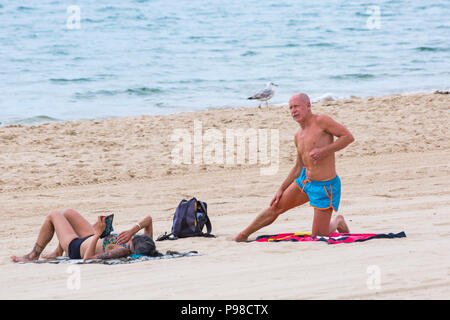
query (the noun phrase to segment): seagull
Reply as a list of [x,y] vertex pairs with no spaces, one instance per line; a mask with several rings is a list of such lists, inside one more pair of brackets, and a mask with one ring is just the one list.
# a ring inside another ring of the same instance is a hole
[[[268,102],[267,101],[273,97],[275,92],[273,87],[278,85],[272,82],[268,82],[265,89],[263,89],[258,92],[252,96],[247,99],[251,99],[250,100],[254,99],[262,101],[266,101],[266,106],[268,106]],[[258,108],[261,108],[261,102],[260,105],[259,104]]]

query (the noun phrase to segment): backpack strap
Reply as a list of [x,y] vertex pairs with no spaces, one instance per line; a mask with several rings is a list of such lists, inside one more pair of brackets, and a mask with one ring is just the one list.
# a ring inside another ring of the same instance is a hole
[[208,233],[203,233],[201,236],[208,238],[216,238],[216,236],[212,234]]
[[167,234],[167,232],[163,233],[165,234],[159,236],[156,240],[156,241],[171,240],[175,240],[179,238],[172,233]]
[[212,226],[208,216],[206,215],[205,214],[206,218],[206,223],[205,223],[207,230],[207,234],[211,234],[212,228]]
[[200,206],[202,210],[205,214],[206,216],[207,214],[207,204],[204,202],[196,200],[197,202]]
[[207,229],[207,231],[206,233],[202,233],[202,236],[209,237],[215,237],[215,236],[211,234],[212,228],[212,226],[209,218],[207,214],[207,203],[202,201],[196,200],[196,201],[205,215],[206,220],[205,225]]

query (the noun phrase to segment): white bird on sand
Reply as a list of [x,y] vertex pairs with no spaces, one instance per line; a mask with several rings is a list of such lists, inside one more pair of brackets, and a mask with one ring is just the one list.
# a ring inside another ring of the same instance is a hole
[[[268,82],[265,88],[261,90],[252,96],[247,99],[251,99],[249,100],[255,99],[261,101],[266,101],[266,106],[268,106],[268,102],[267,101],[271,99],[274,95],[275,94],[274,87],[274,86],[278,86],[278,85],[272,82]],[[261,108],[261,102],[258,107],[259,108]]]

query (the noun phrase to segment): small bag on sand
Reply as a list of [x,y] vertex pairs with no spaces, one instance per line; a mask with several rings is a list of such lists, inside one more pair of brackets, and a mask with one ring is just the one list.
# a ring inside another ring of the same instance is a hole
[[[206,237],[216,237],[211,234],[212,226],[207,213],[207,203],[200,201],[195,198],[188,200],[183,199],[179,204],[174,215],[172,228],[170,234],[165,233],[157,238],[157,241],[168,240],[166,239],[173,240],[180,238],[201,236]],[[206,233],[202,232],[205,225],[207,229]]]

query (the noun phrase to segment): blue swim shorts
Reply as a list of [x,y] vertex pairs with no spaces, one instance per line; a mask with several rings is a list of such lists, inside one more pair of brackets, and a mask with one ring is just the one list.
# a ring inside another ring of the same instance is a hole
[[311,206],[318,209],[323,210],[331,208],[337,212],[339,207],[340,200],[341,194],[341,182],[339,176],[327,181],[318,181],[310,180],[306,175],[306,171],[304,167],[301,174],[295,181],[295,182],[301,191],[307,194]]

